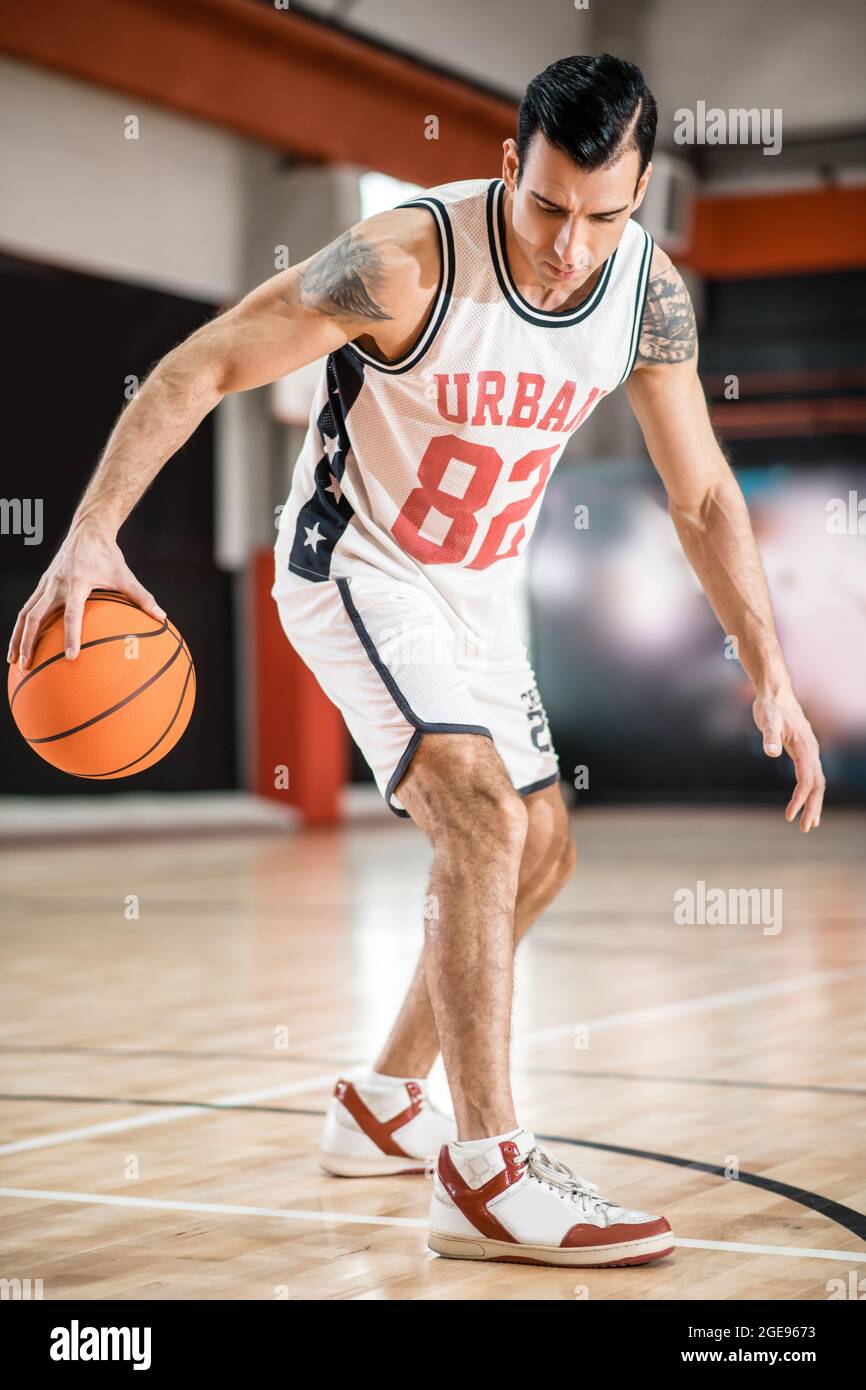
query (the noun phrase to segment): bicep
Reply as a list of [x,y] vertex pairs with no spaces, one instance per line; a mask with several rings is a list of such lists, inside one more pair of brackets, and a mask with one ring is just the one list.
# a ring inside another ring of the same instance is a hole
[[693,305],[687,288],[677,268],[670,264],[651,278],[643,317],[636,365],[626,384],[627,396],[641,429],[648,451],[673,503],[688,508],[696,506],[722,478],[732,476],[713,432],[704,392],[697,372],[698,344]]
[[407,284],[415,271],[412,254],[400,241],[400,225],[390,213],[375,216],[349,229],[308,259],[266,281],[200,333],[218,365],[221,392],[242,391],[263,385],[319,359],[365,333],[379,323],[399,318]]
[[635,370],[660,365],[671,365],[689,362],[697,364],[698,350],[697,334],[694,311],[690,294],[681,274],[665,256],[665,265],[650,277],[642,320]]
[[204,346],[213,356],[218,372],[220,392],[225,393],[244,391],[267,384],[337,350],[349,340],[349,330],[341,320],[304,304],[301,286],[302,265],[282,272],[258,287],[209,326]]

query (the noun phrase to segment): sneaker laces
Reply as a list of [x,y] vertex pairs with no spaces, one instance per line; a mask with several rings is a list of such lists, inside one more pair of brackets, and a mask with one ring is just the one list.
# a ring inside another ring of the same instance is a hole
[[521,1162],[521,1166],[526,1169],[537,1179],[560,1191],[583,1210],[588,1211],[592,1205],[600,1212],[606,1207],[613,1208],[618,1204],[601,1196],[599,1186],[573,1170],[547,1151],[536,1145],[532,1148]]

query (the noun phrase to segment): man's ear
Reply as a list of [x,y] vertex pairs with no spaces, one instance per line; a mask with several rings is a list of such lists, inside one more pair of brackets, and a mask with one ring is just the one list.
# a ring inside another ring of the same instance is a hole
[[510,173],[516,186],[519,168],[519,161],[516,142],[510,137],[503,142],[503,165],[502,176],[507,186],[509,181],[507,175]]
[[639,181],[636,192],[636,196],[633,209],[633,212],[641,205],[646,191],[653,168],[652,161],[650,161]]

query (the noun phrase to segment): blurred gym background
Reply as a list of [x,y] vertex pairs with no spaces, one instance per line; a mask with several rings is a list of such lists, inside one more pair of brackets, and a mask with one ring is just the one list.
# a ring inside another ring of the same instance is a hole
[[[73,7],[6,0],[0,18],[0,252],[6,341],[0,603],[6,629],[52,557],[128,391],[171,346],[276,270],[306,257],[368,213],[397,204],[412,190],[455,179],[497,176],[525,82],[557,56],[608,50],[640,64],[660,106],[659,133],[650,192],[638,216],[686,275],[700,320],[702,377],[716,430],[751,504],[785,650],[801,699],[823,743],[831,803],[863,804],[866,794],[866,96],[862,73],[866,17],[862,1],[694,4],[687,0],[628,0],[585,8],[553,1],[480,3],[268,3],[264,0],[78,1]],[[186,735],[166,760],[130,782],[87,783],[57,773],[24,745],[8,716],[0,724],[4,835],[63,828],[89,808],[105,827],[128,824],[149,804],[159,819],[258,818],[327,823],[358,813],[388,814],[343,726],[285,643],[269,593],[276,522],[306,425],[311,373],[302,372],[268,389],[226,399],[158,478],[119,536],[127,561],[186,635],[198,669],[198,705]],[[751,720],[749,687],[682,556],[624,391],[596,411],[560,460],[525,567],[527,633],[569,791],[583,805],[638,802],[776,802],[787,800],[791,767],[764,759]],[[782,150],[770,156],[758,144],[678,144],[676,112],[698,106],[782,111]],[[41,523],[26,535],[22,499],[41,499]],[[276,766],[289,767],[289,788],[275,785]]]

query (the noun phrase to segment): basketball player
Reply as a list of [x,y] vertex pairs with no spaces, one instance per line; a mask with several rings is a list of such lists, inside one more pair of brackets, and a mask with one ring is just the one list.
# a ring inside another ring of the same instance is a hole
[[[351,228],[315,256],[269,280],[166,356],[122,415],[59,552],[18,619],[9,656],[27,663],[45,613],[64,604],[68,655],[76,657],[85,597],[98,584],[121,589],[157,618],[163,611],[128,569],[116,542],[116,532],[157,472],[226,393],[258,387],[317,359],[323,367],[279,531],[273,592],[287,636],[343,714],[391,810],[421,826],[434,847],[422,962],[374,1069],[355,1084],[341,1079],[329,1105],[321,1161],[328,1172],[349,1176],[423,1171],[428,1154],[436,1156],[429,1245],[446,1256],[566,1265],[630,1264],[659,1259],[674,1248],[666,1219],[623,1207],[538,1145],[516,1118],[508,1076],[514,946],[573,872],[575,855],[547,721],[525,647],[515,634],[514,591],[519,561],[535,526],[549,476],[572,433],[622,383],[664,484],[676,533],[755,689],[753,712],[767,756],[791,756],[798,779],[785,816],[806,832],[819,824],[824,783],[815,737],[791,689],[744,500],[712,432],[699,379],[693,306],[679,272],[634,219],[650,179],[657,107],[638,67],[609,55],[556,61],[530,83],[520,108],[516,140],[505,139],[501,176],[442,185]],[[457,1123],[429,1101],[425,1077],[441,1048]]]

